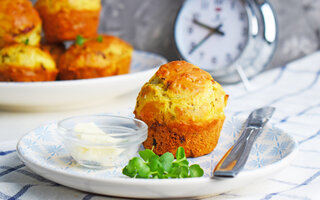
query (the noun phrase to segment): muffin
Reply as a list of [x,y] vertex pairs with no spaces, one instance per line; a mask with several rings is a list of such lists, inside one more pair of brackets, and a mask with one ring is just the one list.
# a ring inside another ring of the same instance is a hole
[[48,53],[44,52],[39,48],[37,47],[20,44],[14,44],[16,45],[6,46],[0,50],[0,81],[17,81],[21,82],[42,81],[54,81],[58,72],[54,61],[52,57]]
[[0,13],[0,48],[1,48],[7,45],[18,43],[22,43],[30,45],[35,45],[35,46],[39,45],[40,40],[41,36],[41,20],[37,12],[33,7],[31,2],[28,0],[1,0]]
[[92,37],[97,35],[97,30],[99,22],[99,18],[101,7],[100,0],[46,0],[38,0],[35,6],[39,13],[42,19],[43,23],[43,27],[45,35],[46,41],[51,42],[57,42],[69,40],[74,40],[77,35],[81,35],[85,37]]
[[154,152],[159,155],[163,154],[168,151],[175,155],[177,149],[180,145],[184,148],[187,157],[198,157],[210,153],[216,147],[225,118],[224,109],[226,105],[228,97],[220,85],[212,78],[210,74],[199,68],[185,61],[174,61],[161,66],[154,76],[143,86],[137,98],[136,106],[134,111],[135,117],[145,122],[148,126],[148,139],[143,143],[144,147],[149,149],[153,148]]
[[43,42],[40,44],[40,48],[44,51],[50,54],[54,60],[56,64],[56,66],[58,66],[59,60],[61,56],[66,50],[65,45],[62,43],[49,43]]
[[82,79],[94,78],[110,76],[115,75],[124,74],[129,72],[132,54],[133,50],[132,46],[119,38],[114,36],[102,35],[97,38],[89,39],[82,43],[73,45],[60,57],[59,66],[59,79],[63,80]]

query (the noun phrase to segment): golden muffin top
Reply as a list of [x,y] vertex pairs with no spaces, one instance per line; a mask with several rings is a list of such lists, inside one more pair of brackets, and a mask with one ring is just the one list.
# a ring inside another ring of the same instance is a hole
[[224,116],[224,109],[226,105],[228,96],[225,93],[220,84],[214,80],[210,74],[196,66],[185,61],[174,61],[161,66],[154,76],[143,86],[137,98],[137,102],[135,110],[135,114],[139,116],[143,108],[157,108],[158,110],[156,115],[160,113],[160,116],[165,118],[160,120],[166,122],[175,121],[187,123],[190,122],[197,123],[222,117]]
[[74,10],[100,10],[101,6],[101,4],[100,0],[38,0],[35,5],[35,6],[37,9],[43,7],[44,7],[51,13],[55,13],[61,10],[67,11]]
[[[41,24],[41,20],[37,12],[33,7],[31,2],[28,0],[1,0],[0,5],[0,47],[4,46],[6,43],[27,42],[24,40],[28,39],[29,45],[38,45],[40,40]],[[35,30],[39,36],[39,37],[32,35]]]
[[60,58],[59,67],[64,68],[68,68],[77,67],[75,68],[88,67],[103,68],[116,60],[120,59],[122,57],[132,53],[133,49],[131,45],[117,37],[113,36],[106,35],[102,35],[97,38],[89,39],[82,44],[81,45],[77,44],[72,45]]
[[22,44],[14,44],[16,45],[7,46],[1,49],[0,52],[0,68],[2,67],[15,66],[28,67],[32,69],[39,68],[44,68],[47,70],[56,70],[56,66],[54,61],[52,57],[47,53],[43,51],[37,47],[24,45]]

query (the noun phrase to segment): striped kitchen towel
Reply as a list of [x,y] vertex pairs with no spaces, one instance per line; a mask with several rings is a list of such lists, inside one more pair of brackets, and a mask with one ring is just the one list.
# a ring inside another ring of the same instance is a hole
[[[277,174],[262,181],[244,187],[209,199],[267,199],[320,199],[320,89],[320,51],[309,56],[291,63],[285,66],[262,73],[250,81],[252,89],[248,92],[241,83],[236,85],[224,86],[225,89],[230,96],[226,113],[230,116],[242,116],[246,117],[253,109],[264,106],[272,106],[276,107],[276,111],[270,122],[292,135],[298,141],[299,149],[296,157],[291,164],[284,170]],[[111,197],[105,197],[97,195],[85,193],[68,188],[47,180],[31,171],[19,160],[15,151],[15,143],[5,143],[0,146],[0,199],[35,199],[114,199]]]
[[65,200],[72,199],[79,200],[84,199],[82,200],[96,199],[94,200],[105,199],[119,199],[117,198],[110,198],[102,196],[90,194],[69,188],[63,186],[43,178],[32,171],[23,164],[18,157],[15,149],[16,141],[11,141],[13,142],[0,143],[0,199],[11,200],[54,200],[58,199]]

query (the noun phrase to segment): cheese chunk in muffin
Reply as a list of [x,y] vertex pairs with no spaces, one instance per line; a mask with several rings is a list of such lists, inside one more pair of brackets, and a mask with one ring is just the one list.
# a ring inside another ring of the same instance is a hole
[[16,45],[6,46],[0,50],[0,81],[16,81],[20,82],[41,81],[55,81],[58,71],[56,67],[55,63],[52,57],[47,53],[43,51],[37,47],[20,44],[14,44]]
[[216,146],[218,141],[225,117],[224,111],[227,101],[228,95],[226,95],[220,84],[215,81],[210,74],[196,66],[184,61],[174,61],[161,66],[154,76],[143,86],[138,96],[134,113],[137,118],[145,122],[149,127],[147,140],[143,143],[145,148],[153,149],[156,154],[161,155],[168,151],[175,155],[177,149],[180,145],[185,149],[186,157],[198,157],[210,153]]

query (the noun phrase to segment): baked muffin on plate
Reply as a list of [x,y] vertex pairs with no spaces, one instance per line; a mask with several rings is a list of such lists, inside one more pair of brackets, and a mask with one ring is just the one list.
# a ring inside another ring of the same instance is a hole
[[54,60],[56,64],[57,68],[58,66],[59,60],[61,56],[66,50],[64,43],[53,43],[41,42],[40,47],[42,50],[50,54]]
[[185,61],[174,61],[161,66],[154,76],[143,86],[138,96],[134,113],[137,118],[145,122],[148,126],[148,138],[143,144],[145,148],[152,149],[156,154],[161,155],[168,151],[175,155],[177,149],[180,145],[185,149],[186,157],[198,157],[210,153],[216,146],[218,141],[225,117],[224,111],[227,101],[228,95],[226,95],[220,84],[215,81],[210,74],[199,68]]
[[74,40],[77,35],[81,35],[85,37],[92,37],[96,35],[99,22],[99,18],[101,7],[100,0],[38,0],[35,6],[39,13],[42,19],[43,23],[43,27],[45,34],[46,41],[51,42],[57,42],[69,40]]
[[1,48],[7,45],[18,43],[24,43],[29,45],[33,45],[38,46],[41,38],[41,20],[37,12],[33,7],[31,2],[28,0],[1,0],[0,3],[0,48]]
[[105,35],[101,35],[97,37],[90,39],[85,39],[77,40],[75,44],[70,47],[60,58],[59,63],[59,79],[63,80],[82,79],[94,78],[110,76],[115,75],[124,74],[129,72],[131,60],[133,49],[131,45],[117,37],[113,36]]
[[54,61],[52,57],[47,53],[41,50],[40,48],[32,46],[28,46],[23,44],[14,44],[16,45],[6,46],[0,50],[0,81],[16,81],[20,82],[43,81],[54,81],[58,72]]

